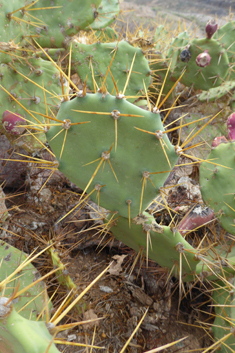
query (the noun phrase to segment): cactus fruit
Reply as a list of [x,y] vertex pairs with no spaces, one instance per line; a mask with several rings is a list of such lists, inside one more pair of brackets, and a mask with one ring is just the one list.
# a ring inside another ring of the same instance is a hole
[[186,46],[185,50],[184,48],[183,50],[180,54],[180,60],[183,62],[188,62],[191,58],[191,53],[189,47],[191,46]]
[[227,122],[228,136],[229,140],[231,141],[235,141],[235,113],[232,113],[228,118]]
[[205,28],[206,34],[208,39],[211,39],[212,37],[215,33],[217,31],[218,25],[217,21],[214,19],[212,19],[208,21]]
[[212,143],[212,149],[216,148],[219,144],[223,143],[227,143],[228,141],[225,136],[218,136],[220,137],[215,137]]
[[13,135],[20,135],[25,131],[25,127],[22,125],[27,125],[27,124],[24,118],[19,114],[12,113],[7,110],[2,114],[2,125],[6,132]]
[[184,235],[190,231],[196,229],[201,226],[205,225],[207,222],[211,221],[214,216],[214,211],[207,207],[202,207],[201,205],[197,205],[191,209],[179,223],[177,228],[181,235]]
[[203,53],[199,54],[196,58],[196,64],[200,67],[205,67],[209,65],[210,65],[211,59],[210,54],[209,56],[208,50],[205,50]]

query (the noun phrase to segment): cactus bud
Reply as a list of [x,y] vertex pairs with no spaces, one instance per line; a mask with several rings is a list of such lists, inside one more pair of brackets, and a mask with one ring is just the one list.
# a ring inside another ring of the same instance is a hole
[[214,216],[214,210],[213,210],[208,207],[203,207],[200,205],[198,205],[189,211],[181,221],[178,225],[178,231],[183,235],[192,230],[196,229],[201,226],[212,220]]
[[191,58],[191,53],[189,49],[190,46],[186,46],[186,47],[180,54],[180,60],[184,62],[188,62]]
[[12,113],[7,110],[3,112],[2,118],[2,125],[6,132],[11,134],[12,135],[21,135],[25,130],[25,128],[21,125],[25,125],[27,124],[25,120],[20,113]]
[[209,65],[211,60],[211,58],[208,52],[208,50],[205,50],[205,51],[197,56],[196,60],[196,64],[201,67],[205,67]]
[[212,19],[208,21],[205,28],[206,34],[208,39],[211,39],[214,34],[217,30],[218,26],[218,24],[215,19]]
[[220,137],[215,137],[212,143],[212,149],[216,148],[216,147],[222,143],[227,143],[228,141],[225,136],[218,136]]
[[235,113],[233,113],[228,117],[227,124],[228,136],[229,140],[234,141],[235,141]]

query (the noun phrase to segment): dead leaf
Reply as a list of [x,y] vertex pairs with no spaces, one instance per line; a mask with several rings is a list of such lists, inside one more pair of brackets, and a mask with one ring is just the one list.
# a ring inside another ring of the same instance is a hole
[[110,267],[107,272],[108,272],[112,275],[116,275],[118,276],[122,270],[121,264],[122,265],[124,258],[128,255],[114,255],[116,256],[111,257],[115,260]]
[[99,325],[99,320],[97,320],[95,319],[98,319],[98,317],[92,309],[89,310],[84,313],[84,321],[90,320],[94,320],[95,321],[89,322],[91,323],[84,324],[84,328],[87,329],[92,327],[96,325]]

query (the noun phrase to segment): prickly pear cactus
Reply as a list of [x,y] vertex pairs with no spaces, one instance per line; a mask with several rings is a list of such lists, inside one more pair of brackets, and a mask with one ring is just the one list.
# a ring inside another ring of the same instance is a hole
[[[128,82],[128,83],[124,94],[132,100],[134,100],[144,93],[144,84],[147,89],[150,84],[151,78],[150,74],[151,74],[147,59],[145,57],[140,48],[136,48],[124,41],[108,43],[96,43],[89,45],[78,43],[75,39],[72,43],[72,57],[73,71],[75,71],[83,81],[87,80],[87,84],[91,90],[96,90],[96,83],[99,88],[102,84],[108,67],[114,56],[110,71],[112,75],[109,72],[106,81],[107,90],[111,93],[115,91],[115,85],[121,93]],[[128,77],[131,67],[132,69],[130,77],[128,81]],[[112,77],[114,78],[115,84],[114,84]]]
[[68,45],[69,37],[76,34],[81,30],[90,25],[98,15],[97,10],[102,0],[88,0],[85,2],[82,0],[72,0],[66,3],[62,0],[58,0],[54,3],[47,3],[45,7],[45,1],[40,0],[31,7],[33,11],[33,15],[37,18],[37,22],[31,34],[42,47],[47,47],[51,48],[55,47],[60,48]]
[[12,303],[8,303],[8,297],[0,297],[0,348],[1,352],[18,353],[60,353],[53,342],[53,338],[50,334],[44,322],[36,321],[29,320],[20,315],[13,307]]
[[219,220],[223,228],[227,230],[230,234],[235,234],[235,201],[234,197],[235,183],[235,142],[230,142],[226,143],[222,143],[214,149],[211,152],[207,158],[210,163],[206,161],[201,164],[200,169],[200,181],[202,197],[207,205],[214,209]]
[[95,30],[101,29],[106,27],[110,25],[116,18],[120,10],[119,5],[119,0],[102,0],[96,11],[95,15],[95,19],[91,24],[89,27]]
[[235,347],[235,310],[234,306],[235,302],[234,297],[234,276],[226,284],[221,281],[216,282],[213,284],[214,288],[213,293],[213,299],[215,307],[215,320],[212,326],[212,330],[216,341],[214,345],[220,353],[228,353],[228,346],[230,351],[234,351]]
[[206,101],[207,102],[214,101],[219,99],[225,95],[228,94],[231,96],[233,91],[235,87],[235,81],[224,81],[223,84],[218,87],[212,88],[207,91],[203,91],[202,93],[198,95],[198,100],[202,102]]
[[129,210],[133,217],[146,208],[158,192],[178,158],[176,151],[165,133],[159,114],[144,110],[135,106],[124,99],[121,95],[113,96],[107,93],[85,94],[81,91],[75,99],[62,103],[57,118],[61,123],[56,126],[51,126],[47,134],[49,143],[59,162],[59,169],[72,181],[88,192],[92,200],[98,202],[107,209],[118,212],[123,216],[128,218]]
[[[56,107],[60,101],[58,97],[61,93],[60,77],[59,72],[52,63],[39,58],[30,58],[24,61],[16,62],[12,65],[0,64],[1,90],[2,99],[0,105],[0,114],[1,116],[6,109],[22,115],[28,120],[37,121],[29,114],[27,114],[26,110],[43,114],[47,114],[46,106],[51,107],[51,109],[55,111]],[[38,120],[42,121],[45,119],[36,113],[35,116]]]
[[228,80],[234,80],[235,76],[234,71],[234,65],[235,59],[234,54],[235,50],[234,35],[235,25],[235,21],[229,21],[218,29],[214,36],[215,39],[219,42],[223,49],[226,53],[228,57],[230,65],[230,68],[228,76]]
[[229,67],[229,62],[228,57],[222,46],[214,39],[203,38],[205,39],[196,39],[192,40],[189,44],[184,50],[188,52],[187,60],[185,60],[186,55],[182,56],[182,52],[180,57],[178,57],[178,61],[173,71],[172,77],[176,79],[181,75],[184,70],[186,70],[181,80],[184,85],[189,86],[193,85],[195,89],[207,90],[213,87],[220,86],[226,77],[228,73]]
[[[4,42],[6,44],[12,41],[16,40],[16,44],[17,43],[23,40],[24,35],[28,34],[28,30],[29,26],[27,16],[21,10],[25,5],[25,0],[16,0],[11,2],[5,1],[1,3],[0,14],[0,42]],[[12,42],[12,43],[14,47],[14,42]]]
[[[20,62],[14,62],[12,65],[0,64],[1,87],[0,88],[2,99],[0,103],[0,116],[2,120],[4,112],[8,111],[14,114],[19,114],[27,122],[29,131],[19,138],[6,134],[11,143],[19,146],[31,152],[42,148],[46,140],[44,132],[40,124],[46,120],[42,115],[46,115],[50,112],[56,113],[58,109],[57,107],[61,100],[60,96],[62,92],[59,71],[51,62],[38,58],[29,58]],[[36,138],[31,135],[37,131]],[[64,84],[66,88],[66,81]],[[34,127],[32,130],[32,123]]]
[[188,49],[183,49],[188,45],[189,41],[189,34],[185,31],[180,33],[179,33],[177,37],[173,39],[167,52],[166,58],[170,58],[170,62],[169,65],[171,66],[171,70],[174,71],[174,69],[177,64],[177,58],[181,57],[180,58],[180,60],[186,63],[187,62],[191,59],[191,53]]
[[[13,292],[13,289],[19,282],[20,284],[18,291],[20,292],[22,289],[31,284],[40,278],[40,275],[36,268],[30,263],[21,270],[20,278],[17,269],[22,263],[22,262],[27,260],[27,255],[21,251],[11,246],[2,240],[0,243],[0,258],[2,259],[1,263],[0,280],[0,295],[9,296],[10,297]],[[14,306],[17,311],[21,311],[22,317],[26,318],[30,318],[35,321],[37,317],[45,307],[45,284],[41,281],[40,281],[25,292],[19,295],[14,301]],[[15,275],[11,278],[12,282],[6,284],[6,288],[4,285],[4,281],[6,277],[10,275],[16,271]]]
[[[200,260],[196,258],[196,250],[190,245],[188,243],[177,230],[173,231],[168,227],[158,225],[155,220],[154,217],[143,211],[143,213],[129,220],[128,218],[117,216],[111,221],[110,228],[115,237],[116,238],[124,243],[138,252],[142,249],[143,253],[149,258],[155,261],[163,267],[169,268],[174,267],[173,273],[177,276],[179,275],[178,266],[173,266],[176,264],[181,265],[183,280],[192,280],[193,278],[194,271],[196,271],[196,267]],[[182,256],[185,251],[186,256]]]

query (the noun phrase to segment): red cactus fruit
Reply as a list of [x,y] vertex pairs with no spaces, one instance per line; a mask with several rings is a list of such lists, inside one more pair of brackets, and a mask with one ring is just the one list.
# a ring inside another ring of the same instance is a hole
[[235,113],[233,113],[228,117],[227,124],[228,136],[229,140],[234,141],[235,141]]
[[213,150],[215,148],[222,143],[227,143],[228,141],[225,136],[218,136],[220,137],[215,137],[212,143],[212,146]]
[[218,26],[218,24],[215,19],[212,19],[208,21],[205,28],[206,34],[208,39],[211,39],[214,34],[217,30]]
[[183,235],[190,231],[202,226],[208,222],[213,219],[214,214],[214,210],[213,210],[208,207],[203,207],[199,205],[198,205],[188,212],[178,225],[178,231]]
[[205,50],[205,51],[197,56],[196,60],[196,64],[200,67],[205,67],[209,65],[211,60],[211,58],[208,52],[208,50]]
[[11,112],[7,110],[3,112],[2,119],[2,125],[6,132],[11,134],[12,135],[20,135],[25,131],[25,127],[21,126],[27,124],[25,120],[20,113],[11,113]]

